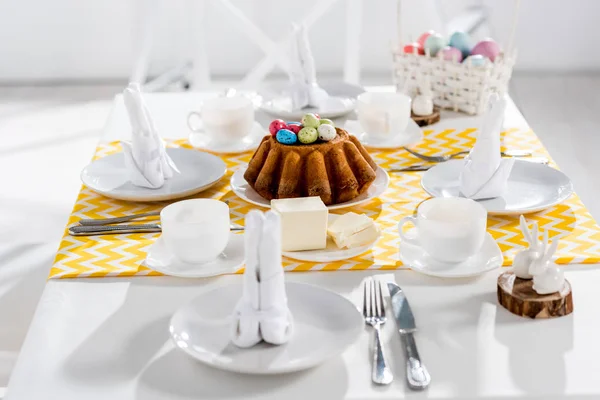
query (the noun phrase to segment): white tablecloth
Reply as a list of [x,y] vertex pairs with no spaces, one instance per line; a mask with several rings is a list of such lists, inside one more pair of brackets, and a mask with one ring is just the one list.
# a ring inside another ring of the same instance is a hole
[[[530,321],[512,315],[496,304],[496,271],[476,279],[446,280],[426,277],[409,271],[381,272],[399,283],[406,292],[416,315],[418,327],[417,339],[422,357],[432,375],[432,386],[425,393],[412,393],[405,388],[403,355],[392,321],[386,324],[384,336],[396,380],[390,387],[375,387],[370,383],[369,330],[341,356],[313,370],[277,377],[242,376],[215,370],[197,363],[172,347],[167,330],[169,318],[177,308],[204,290],[239,280],[239,275],[202,280],[184,280],[167,277],[161,278],[54,280],[47,283],[8,388],[7,399],[121,400],[140,399],[393,399],[409,397],[439,399],[508,399],[600,398],[600,381],[596,378],[600,365],[600,333],[595,292],[600,282],[600,273],[595,266],[568,266],[566,275],[573,285],[576,313],[567,317],[546,321]],[[149,96],[149,107],[164,105],[165,116],[156,123],[170,128],[162,133],[170,138],[187,136],[183,115],[202,100],[198,94],[154,94]],[[286,279],[317,284],[335,291],[360,304],[359,284],[367,276],[378,272],[324,272],[288,274]],[[103,140],[119,139],[127,134],[123,110],[118,106],[110,116]],[[525,122],[512,102],[507,112],[507,126],[522,126]],[[584,170],[576,176],[571,172],[577,191],[579,181],[586,181]],[[68,151],[77,151],[73,143]],[[560,165],[560,153],[554,157]]]

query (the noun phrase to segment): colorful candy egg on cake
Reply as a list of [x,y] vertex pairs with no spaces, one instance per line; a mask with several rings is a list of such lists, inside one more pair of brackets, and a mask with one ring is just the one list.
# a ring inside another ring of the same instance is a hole
[[320,123],[319,119],[317,115],[312,113],[308,113],[303,116],[301,121],[303,126],[306,127],[311,127],[316,129],[320,124]]
[[302,129],[302,125],[299,123],[292,123],[288,122],[285,128],[295,133],[296,135]]
[[337,135],[337,134],[336,130],[334,126],[330,124],[321,124],[318,128],[317,130],[319,139],[323,141],[330,141],[334,139]]
[[288,145],[291,145],[297,142],[298,138],[298,137],[295,133],[290,130],[286,129],[281,129],[277,132],[276,136],[276,140],[280,143]]
[[274,136],[278,133],[278,131],[282,129],[286,129],[287,127],[286,123],[282,120],[280,119],[276,119],[271,122],[269,126],[269,131],[273,137]]
[[297,135],[299,141],[304,144],[310,144],[316,142],[319,136],[316,128],[312,127],[305,126],[299,131],[298,136]]

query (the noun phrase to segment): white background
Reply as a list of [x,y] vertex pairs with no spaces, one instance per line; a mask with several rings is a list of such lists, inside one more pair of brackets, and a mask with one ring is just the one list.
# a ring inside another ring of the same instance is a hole
[[[152,0],[5,0],[0,3],[0,82],[33,81],[124,79],[128,77],[134,57],[135,25],[142,3],[150,4]],[[596,0],[522,0],[517,38],[519,53],[518,68],[522,70],[585,70],[600,69],[597,22],[600,16],[600,2]],[[215,4],[216,0],[157,0],[161,20],[155,28],[157,39],[151,73],[158,73],[175,64],[183,53],[186,4],[196,1],[206,3],[206,40],[212,72],[221,75],[237,75],[246,71],[259,60],[261,52],[236,29],[234,19]],[[389,49],[396,32],[396,0],[364,0],[364,6],[361,62],[365,73],[388,73],[391,67]],[[341,0],[316,25],[309,35],[320,73],[340,71],[343,60],[343,41],[345,29],[345,2],[354,0]],[[238,6],[273,39],[290,29],[290,22],[300,19],[316,0],[231,0]],[[405,11],[404,31],[416,37],[423,30],[440,27],[440,17],[433,11],[435,4],[442,4],[445,15],[451,15],[473,0],[402,0]],[[485,0],[491,11],[491,28],[499,42],[506,41],[514,0]]]

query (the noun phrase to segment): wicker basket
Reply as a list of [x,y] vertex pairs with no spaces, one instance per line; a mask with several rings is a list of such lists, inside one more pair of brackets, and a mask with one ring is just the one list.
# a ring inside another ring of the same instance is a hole
[[[517,0],[513,20],[513,25],[506,52],[501,53],[493,62],[489,62],[482,66],[471,65],[470,59],[462,63],[457,61],[443,60],[441,53],[436,57],[430,56],[428,51],[423,55],[402,52],[404,44],[399,36],[399,45],[393,50],[394,70],[394,80],[397,90],[412,95],[416,94],[419,86],[424,81],[418,77],[428,77],[434,99],[434,104],[442,108],[460,111],[470,114],[479,114],[484,111],[490,94],[495,93],[503,94],[507,92],[509,83],[516,58],[516,51],[512,50],[518,10],[518,0]],[[398,1],[398,24],[400,27],[400,4],[401,0]]]

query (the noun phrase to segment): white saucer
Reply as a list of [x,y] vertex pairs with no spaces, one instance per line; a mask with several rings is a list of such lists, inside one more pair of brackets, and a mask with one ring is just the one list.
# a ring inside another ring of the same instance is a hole
[[[549,166],[520,160],[515,160],[514,166],[509,177],[506,193],[503,197],[479,201],[487,210],[489,214],[506,215],[517,215],[537,212],[561,203],[568,199],[573,192],[572,184],[569,178],[563,173]],[[421,184],[424,190],[434,197],[460,197],[459,178],[461,170],[465,161],[457,159],[438,164],[427,171],[422,177]]]
[[[367,191],[354,199],[350,201],[343,203],[327,206],[331,210],[344,208],[353,206],[367,202],[383,194],[388,187],[389,183],[389,174],[379,166],[376,172],[376,178]],[[261,196],[252,188],[249,185],[243,177],[247,167],[243,167],[234,172],[230,183],[233,191],[237,196],[250,203],[258,206],[270,208],[270,201],[265,199]]]
[[173,200],[193,195],[209,188],[218,182],[226,172],[226,165],[220,158],[214,155],[190,149],[180,148],[168,148],[167,152],[179,170],[172,178],[167,180],[161,188],[153,189],[135,186],[129,181],[123,153],[122,152],[106,156],[91,163],[82,170],[81,179],[84,185],[93,191],[107,197],[126,201],[145,202]]
[[[363,246],[347,249],[340,249],[331,238],[328,237],[327,241],[327,245],[326,249],[301,251],[283,251],[282,254],[286,257],[301,261],[322,263],[339,261],[349,259],[360,255],[371,249],[380,237],[379,235],[373,242]],[[329,214],[328,219],[328,224],[330,225],[340,216],[333,214]]]
[[286,120],[299,120],[307,113],[318,113],[321,118],[336,118],[347,114],[353,111],[355,107],[355,100],[350,97],[342,97],[334,96],[328,97],[324,104],[317,108],[313,108],[293,109],[290,96],[282,96],[271,99],[266,99],[261,102],[259,106],[262,110],[270,114]]
[[278,374],[302,370],[313,367],[342,353],[347,347],[355,342],[364,330],[364,322],[355,305],[343,297],[333,292],[311,285],[296,283],[286,283],[286,289],[289,308],[294,319],[294,334],[287,344],[276,346],[262,343],[247,349],[238,348],[230,340],[233,310],[242,293],[242,286],[233,284],[221,287],[205,292],[177,311],[172,318],[169,329],[172,338],[176,346],[192,357],[212,367],[235,372],[254,374]]
[[405,131],[394,135],[388,138],[382,138],[373,136],[364,131],[359,121],[355,120],[348,120],[343,127],[349,132],[355,135],[364,146],[375,149],[395,149],[405,146],[414,145],[422,141],[424,137],[422,129],[410,118],[407,127]]
[[167,249],[164,241],[161,236],[151,245],[148,251],[145,263],[147,267],[166,275],[188,278],[198,278],[215,276],[224,274],[233,273],[240,269],[244,263],[244,240],[243,235],[230,233],[229,241],[225,249],[217,259],[211,262],[200,264],[192,264],[181,261]]
[[211,136],[203,132],[192,132],[189,136],[189,141],[192,146],[199,149],[217,153],[232,154],[245,152],[255,150],[258,146],[264,136],[268,134],[268,131],[257,122],[255,122],[250,133],[249,134],[234,141],[226,142],[222,142],[214,141]]
[[490,234],[486,233],[482,249],[476,254],[465,261],[458,263],[447,263],[434,259],[420,247],[403,241],[400,242],[400,258],[402,262],[413,270],[424,274],[438,277],[451,278],[458,278],[476,276],[495,269],[501,267],[503,262],[503,255],[498,245]]

